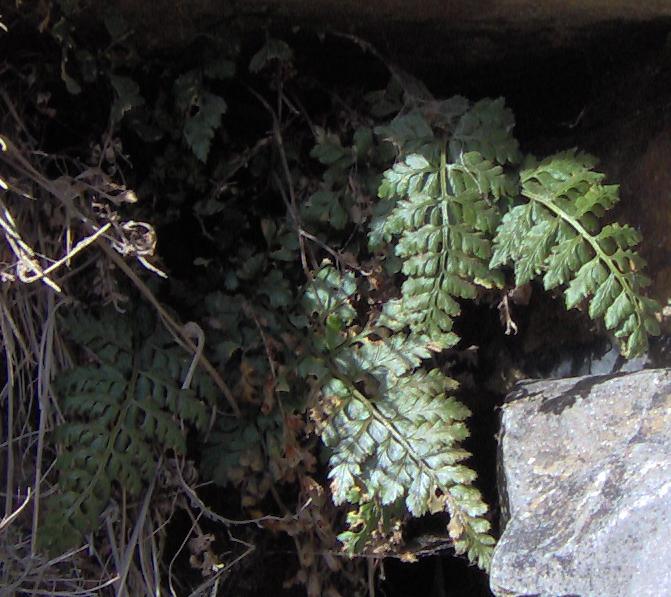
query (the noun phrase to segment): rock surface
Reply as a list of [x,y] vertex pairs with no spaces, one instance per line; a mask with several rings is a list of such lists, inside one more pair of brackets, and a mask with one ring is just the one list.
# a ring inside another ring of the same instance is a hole
[[671,397],[671,368],[630,373],[521,383],[503,405],[500,451],[500,490],[507,524],[492,560],[491,587],[495,595],[646,597],[671,594]]
[[[568,48],[580,48],[594,38],[611,34],[627,39],[633,32],[626,26],[657,22],[668,25],[671,21],[671,4],[666,0],[635,2],[628,0],[478,0],[413,0],[381,0],[374,2],[355,0],[242,0],[223,2],[216,0],[192,0],[185,2],[170,0],[115,0],[115,4],[151,46],[172,46],[190,38],[194,32],[222,21],[233,13],[258,24],[268,23],[281,30],[297,27],[312,31],[353,33],[375,44],[387,58],[400,62],[412,72],[423,72],[422,67],[449,69],[456,76],[463,76],[464,69],[495,63],[495,71],[510,68],[511,63],[528,60],[530,55],[540,61]],[[594,49],[585,49],[581,60],[590,60]],[[346,58],[340,68],[349,68]]]
[[628,0],[548,0],[540,3],[533,0],[454,0],[447,2],[432,0],[416,0],[412,3],[402,0],[382,0],[372,3],[355,0],[246,0],[229,3],[223,3],[216,0],[192,0],[188,3],[164,0],[117,0],[116,4],[127,14],[154,10],[158,7],[175,22],[192,20],[198,18],[216,18],[231,12],[277,15],[299,20],[362,27],[377,23],[392,22],[439,24],[453,29],[461,27],[469,28],[485,25],[493,28],[512,25],[525,28],[554,27],[564,30],[577,29],[606,21],[642,21],[671,16],[671,5],[665,0],[651,0],[635,3]]

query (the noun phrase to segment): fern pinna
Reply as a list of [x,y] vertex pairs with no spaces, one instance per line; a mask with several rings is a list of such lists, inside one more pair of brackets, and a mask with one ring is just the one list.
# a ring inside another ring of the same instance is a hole
[[66,320],[66,327],[75,342],[85,349],[92,363],[65,371],[56,380],[55,389],[65,421],[56,430],[55,438],[61,449],[57,459],[58,491],[48,498],[40,536],[46,548],[53,552],[77,545],[83,535],[99,528],[99,517],[108,506],[115,487],[124,489],[132,496],[137,496],[154,475],[160,457],[167,449],[183,455],[186,451],[182,421],[203,429],[208,421],[208,412],[205,400],[215,400],[215,388],[210,379],[196,372],[188,388],[182,388],[191,362],[190,355],[182,349],[162,330],[146,330],[139,319],[107,313],[98,318],[86,313],[78,313]]

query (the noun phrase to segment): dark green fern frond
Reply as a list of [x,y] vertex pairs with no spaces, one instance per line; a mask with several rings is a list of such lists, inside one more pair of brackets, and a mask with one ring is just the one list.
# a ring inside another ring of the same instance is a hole
[[512,134],[515,123],[514,115],[510,109],[505,106],[504,98],[493,99],[485,98],[475,103],[460,119],[450,140],[449,149],[449,155],[450,161],[456,162],[463,153],[478,152],[486,159],[501,165],[519,163],[521,159],[518,142]]
[[420,110],[415,109],[398,115],[387,124],[375,128],[376,135],[383,140],[389,142],[400,151],[406,153],[421,153],[423,148],[429,147],[434,142],[434,134],[431,126]]
[[600,225],[599,218],[619,200],[617,185],[603,185],[604,175],[593,170],[595,159],[586,154],[567,151],[548,158],[521,172],[522,194],[529,202],[514,208],[505,215],[496,235],[494,252],[490,265],[494,268],[510,262],[514,263],[516,284],[521,285],[542,274],[545,288],[550,289],[568,283],[565,293],[566,307],[573,308],[588,298],[590,318],[603,318],[607,329],[612,330],[620,341],[623,355],[630,358],[647,350],[648,336],[660,333],[656,315],[661,309],[657,302],[641,294],[650,281],[642,272],[646,262],[633,250],[640,240],[639,234],[630,227],[617,224]]
[[129,374],[132,368],[133,335],[128,318],[120,317],[115,321],[115,325],[109,325],[109,318],[98,318],[77,312],[71,314],[64,319],[64,328],[73,342],[93,354],[100,364],[110,365],[124,374]]
[[40,536],[48,549],[54,551],[70,547],[80,541],[83,535],[96,529],[102,512],[108,505],[114,486],[124,487],[132,497],[138,495],[154,474],[159,457],[167,450],[185,454],[186,446],[181,421],[203,429],[209,420],[204,399],[215,400],[215,389],[206,377],[196,374],[189,389],[181,388],[190,364],[189,356],[160,331],[147,338],[133,337],[130,321],[117,314],[106,314],[99,319],[80,313],[68,320],[73,336],[100,359],[100,364],[76,367],[61,374],[54,384],[65,421],[56,431],[56,440],[63,448],[57,460],[58,492],[48,499]]
[[[368,326],[355,335],[348,331],[348,323],[334,316],[337,310],[354,299],[355,287],[349,273],[342,277],[332,266],[325,266],[306,294],[306,304],[313,315],[331,323],[329,333],[334,336],[330,343],[319,342],[323,363],[318,374],[326,415],[319,426],[322,439],[328,450],[332,496],[336,505],[348,502],[357,505],[348,518],[351,527],[340,536],[350,553],[358,553],[383,539],[394,525],[400,523],[405,511],[415,516],[447,509],[453,521],[451,530],[457,551],[469,553],[473,560],[486,568],[493,541],[487,532],[489,524],[481,517],[488,509],[472,485],[476,474],[462,462],[470,456],[460,445],[469,434],[464,422],[470,412],[452,396],[458,384],[435,369],[428,372],[421,369],[422,362],[430,357],[430,339],[420,334],[396,333],[387,338],[380,337]],[[314,307],[318,295],[320,305],[330,305],[325,311]]]
[[446,508],[454,522],[451,529],[457,551],[478,554],[471,559],[486,567],[493,539],[488,533],[489,523],[481,517],[488,509],[472,484],[477,474],[462,463],[470,455],[459,445],[469,435],[464,421],[470,414],[467,408],[448,395],[457,384],[434,369],[429,372],[417,370],[391,380],[391,374],[379,387],[377,393],[365,394],[342,377],[333,377],[323,388],[324,395],[339,406],[322,433],[322,439],[330,451],[330,476],[334,502],[338,504],[348,501],[351,489],[359,487],[364,494],[378,499],[381,507],[404,505],[414,517]]

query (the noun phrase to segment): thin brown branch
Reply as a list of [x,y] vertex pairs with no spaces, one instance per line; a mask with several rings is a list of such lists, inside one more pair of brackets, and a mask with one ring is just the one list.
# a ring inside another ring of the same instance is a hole
[[[278,184],[282,198],[293,221],[297,232],[303,269],[307,279],[311,281],[313,277],[307,263],[305,241],[300,232],[301,226],[293,180],[286,155],[281,128],[280,122],[277,114],[266,100],[258,93],[254,89],[249,88],[250,93],[261,103],[271,116],[273,124],[273,135],[280,157],[289,195],[289,201],[283,192],[281,184]],[[279,183],[279,178],[275,174],[276,180],[276,184]]]

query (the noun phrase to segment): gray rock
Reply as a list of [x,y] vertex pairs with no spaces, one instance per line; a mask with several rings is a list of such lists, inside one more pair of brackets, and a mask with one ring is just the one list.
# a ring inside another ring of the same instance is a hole
[[[603,375],[613,373],[617,370],[619,360],[622,358],[616,345],[613,345],[608,351],[603,354],[592,359],[588,373],[592,375]],[[645,368],[642,366],[635,370],[637,370]]]
[[494,554],[490,580],[494,595],[637,597],[671,595],[671,370],[659,369],[609,375],[521,383],[503,405],[499,468],[499,483],[506,526]]

